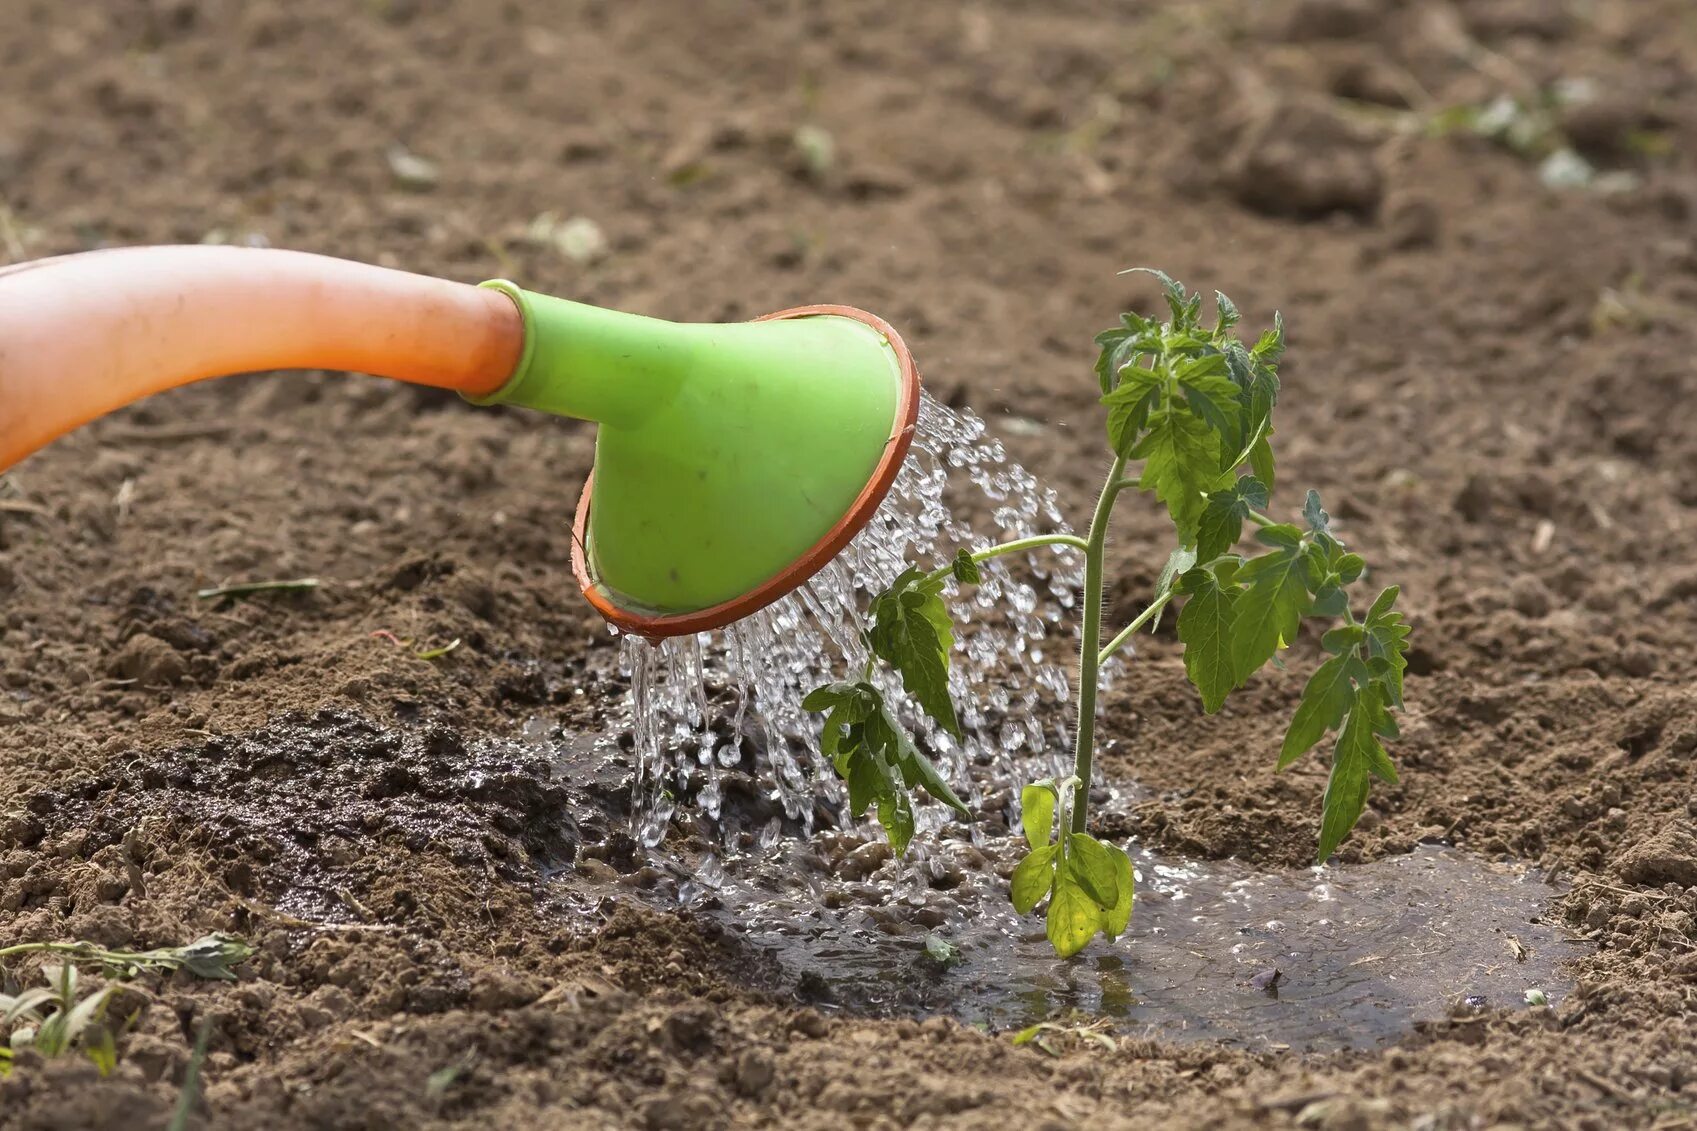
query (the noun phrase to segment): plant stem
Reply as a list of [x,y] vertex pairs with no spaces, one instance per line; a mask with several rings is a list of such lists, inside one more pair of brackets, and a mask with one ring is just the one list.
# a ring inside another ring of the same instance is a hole
[[1086,825],[1089,786],[1092,778],[1095,715],[1100,657],[1100,640],[1103,598],[1103,571],[1106,540],[1113,506],[1119,492],[1126,459],[1121,455],[1114,460],[1095,509],[1085,549],[1084,608],[1079,672],[1078,709],[1075,736],[1075,775],[1077,779],[1070,822],[1072,832],[1084,832]]
[[1173,598],[1174,594],[1169,591],[1152,603],[1136,618],[1116,635],[1099,653],[1098,663],[1104,663],[1142,627],[1162,610]]
[[35,942],[14,945],[0,949],[0,959],[17,955],[33,953],[52,953],[69,954],[98,961],[129,961],[146,956],[105,950],[87,943]]
[[[1084,538],[1071,534],[1056,533],[1028,537],[1000,544],[975,552],[971,555],[973,562],[981,562],[1003,555],[1049,546],[1058,546],[1088,551],[1088,543]],[[936,580],[950,576],[953,566],[945,566],[932,572],[927,579]]]

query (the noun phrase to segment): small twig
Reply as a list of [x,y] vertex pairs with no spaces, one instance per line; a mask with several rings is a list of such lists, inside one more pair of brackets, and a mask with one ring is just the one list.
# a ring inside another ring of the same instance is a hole
[[270,592],[298,592],[319,589],[322,583],[316,578],[302,578],[304,579],[242,583],[199,590],[196,595],[199,599],[208,600],[230,597],[237,597]]
[[1576,1077],[1595,1088],[1609,1098],[1618,1100],[1623,1098],[1622,1093],[1607,1081],[1587,1069],[1578,1068],[1573,1071]]
[[392,932],[405,930],[401,925],[373,923],[325,923],[303,919],[271,908],[267,908],[240,897],[234,897],[236,902],[250,913],[287,927],[310,930],[327,931],[369,931]]

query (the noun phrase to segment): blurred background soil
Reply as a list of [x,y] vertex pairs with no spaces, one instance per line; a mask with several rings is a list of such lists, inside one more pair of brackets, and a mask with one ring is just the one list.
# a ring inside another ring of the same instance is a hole
[[[940,1019],[871,1021],[802,1010],[749,988],[743,946],[691,919],[612,899],[589,924],[554,907],[532,864],[563,852],[562,785],[525,761],[479,761],[478,736],[516,734],[533,717],[592,735],[619,686],[609,638],[570,583],[567,521],[593,447],[588,429],[339,374],[244,377],[171,393],[89,427],[0,476],[0,942],[73,938],[151,947],[228,929],[259,946],[239,985],[143,977],[124,993],[136,1017],[115,1074],[26,1056],[0,1088],[0,1128],[163,1127],[201,1025],[212,1026],[200,1125],[223,1128],[1171,1127],[1684,1128],[1696,1123],[1697,671],[1697,9],[1687,0],[1117,0],[864,2],[329,0],[0,1],[0,263],[115,244],[211,241],[308,249],[472,281],[500,274],[539,290],[678,320],[738,319],[809,301],[858,304],[900,327],[936,396],[975,408],[1074,512],[1087,505],[1102,462],[1091,335],[1155,293],[1121,268],[1146,264],[1234,297],[1253,325],[1281,309],[1291,330],[1281,421],[1281,509],[1319,486],[1344,536],[1402,588],[1416,629],[1399,788],[1377,791],[1345,862],[1439,842],[1552,870],[1574,884],[1561,913],[1594,947],[1559,1013],[1501,1013],[1429,1025],[1386,1052],[1303,1056],[1134,1039],[1050,1055]],[[1312,851],[1324,765],[1271,774],[1297,677],[1262,679],[1219,718],[1204,719],[1167,635],[1151,640],[1106,703],[1107,769],[1153,790],[1125,832],[1179,853],[1296,866]],[[1116,531],[1117,606],[1133,610],[1161,565],[1160,514],[1129,505]],[[239,603],[195,600],[209,583],[312,575],[316,592]],[[377,634],[458,649],[427,663]]]

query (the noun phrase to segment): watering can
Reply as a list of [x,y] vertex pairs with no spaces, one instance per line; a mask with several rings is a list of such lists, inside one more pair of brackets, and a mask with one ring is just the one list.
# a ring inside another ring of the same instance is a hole
[[513,405],[598,423],[594,470],[582,490],[574,521],[572,566],[586,598],[614,627],[652,639],[711,630],[747,616],[797,588],[838,554],[877,510],[907,454],[919,408],[919,374],[901,337],[881,318],[844,306],[801,306],[737,324],[680,324],[533,293],[500,279],[476,286],[285,249],[188,246],[109,249],[0,267],[0,473],[54,439],[104,414],[158,392],[215,376],[282,369],[347,370],[457,391],[475,405]]

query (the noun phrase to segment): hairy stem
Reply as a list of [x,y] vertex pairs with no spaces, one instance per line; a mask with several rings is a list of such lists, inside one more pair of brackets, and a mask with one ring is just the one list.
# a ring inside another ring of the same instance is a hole
[[[972,561],[979,563],[1004,555],[1050,546],[1088,550],[1087,540],[1074,534],[1055,533],[1028,537],[1000,544],[972,553]],[[933,581],[944,578],[951,574],[953,566],[945,566],[934,571],[926,578]]]
[[1086,826],[1089,785],[1092,777],[1095,720],[1103,598],[1103,577],[1105,546],[1113,505],[1119,492],[1126,459],[1119,455],[1113,463],[1098,501],[1088,534],[1085,557],[1083,626],[1079,669],[1078,710],[1075,737],[1075,775],[1077,779],[1070,823],[1072,832],[1084,832]]
[[1110,658],[1141,628],[1161,611],[1173,599],[1174,595],[1170,590],[1148,606],[1143,612],[1116,635],[1098,654],[1098,664],[1104,663]]

